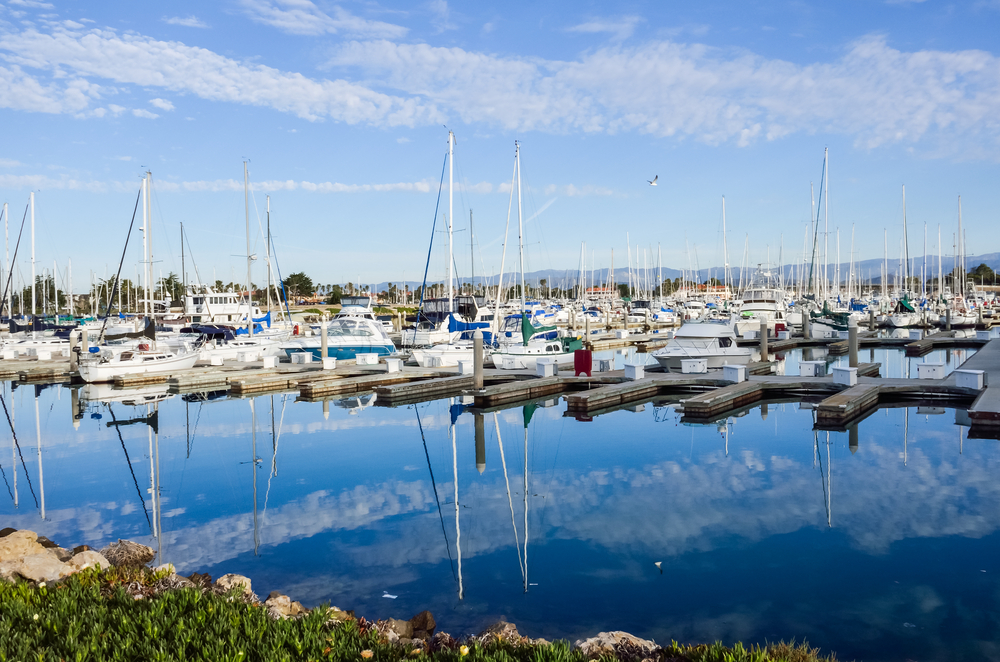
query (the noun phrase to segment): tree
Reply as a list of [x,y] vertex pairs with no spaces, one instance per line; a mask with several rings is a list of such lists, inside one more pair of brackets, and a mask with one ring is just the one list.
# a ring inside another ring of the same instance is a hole
[[992,284],[996,278],[996,272],[984,263],[982,263],[970,271],[967,278],[975,282]]
[[335,305],[340,304],[343,293],[342,288],[338,285],[335,284],[330,286],[329,293],[326,302],[328,304]]
[[311,295],[314,291],[314,285],[312,279],[302,272],[296,272],[288,275],[284,280],[284,285],[289,295],[294,298]]

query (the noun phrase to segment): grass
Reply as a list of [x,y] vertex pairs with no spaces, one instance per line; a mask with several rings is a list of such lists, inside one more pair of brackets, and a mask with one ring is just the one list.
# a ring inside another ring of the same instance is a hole
[[[315,660],[390,662],[431,658],[437,662],[584,662],[586,658],[563,641],[543,645],[471,638],[463,643],[450,638],[429,654],[424,649],[387,643],[372,624],[363,619],[327,620],[327,610],[318,608],[300,619],[273,620],[262,605],[247,603],[237,589],[223,596],[196,588],[162,590],[168,573],[155,573],[147,569],[113,569],[101,573],[92,568],[57,584],[35,586],[27,581],[11,584],[0,581],[0,660],[79,661],[164,661],[247,662]],[[601,659],[637,662],[648,656],[657,662],[681,661],[700,662],[820,662],[817,652],[803,645],[776,644],[767,647],[683,646],[675,643],[651,654],[623,648]]]

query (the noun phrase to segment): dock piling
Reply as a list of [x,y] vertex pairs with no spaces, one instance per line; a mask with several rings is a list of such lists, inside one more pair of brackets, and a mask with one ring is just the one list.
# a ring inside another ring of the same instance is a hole
[[810,311],[803,308],[801,313],[802,317],[802,335],[803,339],[811,339],[810,316],[811,318]]
[[951,331],[951,309],[949,305],[946,309],[946,320],[945,331]]
[[325,359],[328,358],[328,343],[327,328],[328,322],[326,316],[324,315],[321,327],[321,359]]
[[70,371],[78,370],[79,356],[78,338],[76,330],[69,333],[70,355]]
[[482,474],[486,467],[485,435],[484,428],[484,417],[482,413],[474,413],[475,440],[475,445],[476,467],[478,472]]
[[484,355],[483,357],[483,334],[481,330],[476,330],[473,335],[473,362],[474,366],[473,387],[476,390],[482,390],[484,381],[483,372]]
[[760,360],[764,362],[768,361],[768,327],[766,318],[762,317],[760,321],[760,352],[761,356]]
[[856,320],[850,317],[848,325],[849,364],[849,367],[856,368],[858,365],[858,348],[859,344],[858,339],[858,328]]
[[869,330],[873,330],[876,328],[875,323],[875,312],[873,308],[869,308],[869,325],[868,323]]

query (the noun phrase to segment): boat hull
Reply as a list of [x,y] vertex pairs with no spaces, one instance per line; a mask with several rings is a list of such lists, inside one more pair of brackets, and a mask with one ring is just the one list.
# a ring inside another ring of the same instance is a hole
[[114,381],[115,377],[131,374],[156,374],[167,373],[192,368],[200,357],[197,353],[170,356],[164,359],[146,361],[142,360],[130,360],[122,361],[114,360],[103,363],[81,363],[79,370],[81,379],[89,383],[97,383]]

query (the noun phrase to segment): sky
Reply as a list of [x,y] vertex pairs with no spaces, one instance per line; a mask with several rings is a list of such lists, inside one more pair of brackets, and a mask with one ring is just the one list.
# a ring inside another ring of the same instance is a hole
[[[143,171],[153,172],[153,274],[181,272],[180,224],[184,223],[187,278],[207,282],[245,279],[247,246],[242,164],[248,160],[252,253],[263,256],[269,194],[271,231],[281,273],[304,271],[319,283],[419,281],[424,272],[449,130],[455,132],[454,263],[459,278],[500,270],[516,143],[520,143],[525,270],[578,269],[585,242],[588,268],[633,263],[679,267],[730,264],[801,260],[823,169],[824,149],[829,149],[829,221],[820,216],[831,261],[856,259],[899,258],[905,188],[910,255],[929,254],[952,253],[959,195],[970,255],[1000,250],[999,215],[993,196],[1000,171],[1000,0],[845,0],[841,2],[518,2],[235,0],[160,3],[0,0],[0,202],[9,202],[11,252],[31,190],[36,194],[36,270],[56,268],[63,283],[71,259],[74,291],[86,291],[88,280],[114,274],[122,255]],[[441,280],[447,263],[447,175],[428,277]],[[122,270],[127,278],[141,269],[141,235],[133,231]],[[515,195],[504,269],[517,268],[517,204]],[[29,233],[26,228],[14,274],[30,275]],[[253,264],[255,282],[264,282],[264,259]]]

